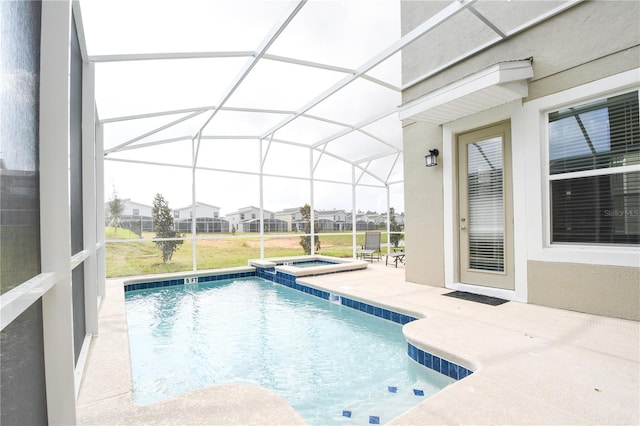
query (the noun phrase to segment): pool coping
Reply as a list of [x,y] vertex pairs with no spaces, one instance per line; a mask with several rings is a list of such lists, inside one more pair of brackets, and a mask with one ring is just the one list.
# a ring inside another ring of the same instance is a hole
[[430,352],[462,364],[470,363],[473,374],[452,384],[388,424],[640,424],[640,323],[632,321],[580,313],[516,302],[493,306],[443,296],[451,290],[443,287],[414,284],[406,281],[403,272],[393,276],[393,270],[375,264],[375,274],[355,272],[346,281],[337,276],[318,276],[305,280],[310,284],[331,291],[343,291],[376,304],[385,304],[423,314],[423,319],[406,324],[403,328],[405,338]]
[[[342,258],[320,255],[308,255],[304,256],[294,256],[273,258],[261,259],[252,259],[248,261],[249,265],[258,268],[272,268],[276,272],[281,272],[289,274],[296,277],[301,277],[345,272],[366,269],[368,265],[368,262],[356,259],[348,258]],[[307,261],[318,260],[332,262],[333,264],[315,266],[304,268],[299,268],[285,264],[296,261],[300,262]]]
[[[613,424],[636,424],[640,422],[638,406],[640,329],[637,322],[614,319],[513,302],[493,307],[441,296],[450,290],[406,282],[403,270],[384,266],[379,262],[362,271],[305,277],[304,284],[381,306],[387,306],[424,317],[404,325],[403,331],[408,341],[448,359],[470,362],[475,371],[472,375],[456,382],[394,420],[389,424]],[[100,308],[100,336],[93,339],[78,402],[78,424],[144,424],[156,421],[166,424],[200,423],[233,424],[303,424],[304,420],[282,399],[263,388],[229,389],[222,384],[154,405],[152,409],[133,405],[130,366],[124,309],[123,280],[108,280],[107,295]],[[240,408],[235,401],[224,397],[222,388],[246,401],[268,401],[269,409],[256,402],[255,409]],[[197,409],[190,408],[194,398],[200,402]],[[260,417],[251,417],[255,411]]]

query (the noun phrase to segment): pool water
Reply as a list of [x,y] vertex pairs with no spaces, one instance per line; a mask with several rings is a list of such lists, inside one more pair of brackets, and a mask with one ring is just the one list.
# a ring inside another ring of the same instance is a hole
[[332,265],[336,264],[335,262],[331,262],[322,260],[313,260],[311,261],[300,261],[288,263],[285,263],[285,265],[290,266],[301,268],[320,266]]
[[235,383],[253,383],[276,391],[296,409],[309,424],[368,424],[377,420],[382,424],[399,415],[449,384],[454,380],[419,365],[407,357],[407,344],[401,332],[401,325],[258,278],[239,279],[126,292],[126,304],[135,402],[142,405],[150,404],[185,392],[216,384]]

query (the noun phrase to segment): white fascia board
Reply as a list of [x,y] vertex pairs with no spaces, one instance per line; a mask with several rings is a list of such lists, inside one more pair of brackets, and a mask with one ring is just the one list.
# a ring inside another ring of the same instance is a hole
[[247,57],[253,57],[256,53],[252,51],[230,51],[226,52],[174,52],[160,53],[126,54],[96,55],[87,56],[87,61],[95,63],[123,62],[134,61],[159,60],[203,59],[210,58],[224,58]]
[[[432,92],[428,93],[401,106],[399,112],[400,120],[410,119],[440,124],[483,110],[488,109],[527,96],[528,89],[526,80],[534,76],[530,60],[502,62],[487,68]],[[461,106],[467,104],[477,104],[470,110]],[[439,112],[443,110],[448,112],[442,116]]]

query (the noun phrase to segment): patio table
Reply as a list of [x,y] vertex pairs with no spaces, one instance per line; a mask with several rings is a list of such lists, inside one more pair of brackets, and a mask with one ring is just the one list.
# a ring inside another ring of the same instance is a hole
[[395,262],[395,267],[397,268],[399,262],[404,264],[405,260],[405,253],[403,252],[395,252],[386,255],[385,266],[387,266],[389,261],[389,258],[393,258],[394,264]]

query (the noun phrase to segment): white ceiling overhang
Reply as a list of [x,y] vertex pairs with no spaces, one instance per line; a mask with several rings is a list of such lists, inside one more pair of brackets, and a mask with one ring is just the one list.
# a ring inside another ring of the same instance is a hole
[[528,87],[527,80],[533,77],[532,65],[530,60],[501,62],[420,97],[403,104],[399,110],[399,120],[410,120],[426,122],[432,124],[439,125],[526,97],[528,93]]

